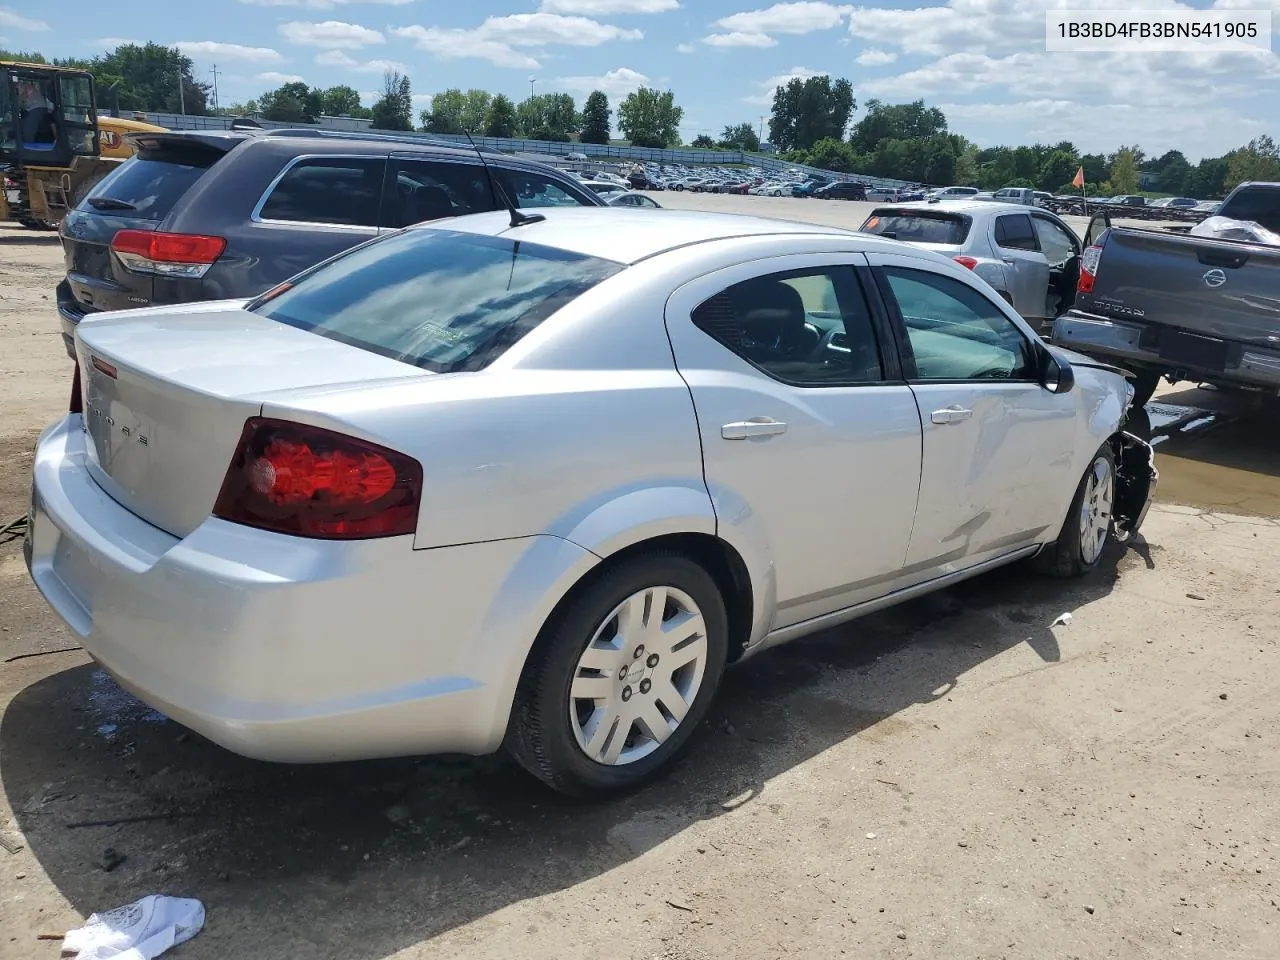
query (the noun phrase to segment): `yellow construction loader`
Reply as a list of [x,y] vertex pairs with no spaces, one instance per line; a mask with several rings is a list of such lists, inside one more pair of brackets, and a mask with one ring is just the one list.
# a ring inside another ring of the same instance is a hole
[[4,177],[0,197],[0,222],[15,221],[31,229],[54,229],[67,211],[75,206],[94,184],[134,154],[127,134],[166,129],[137,119],[97,116],[93,76],[84,71],[41,64],[0,61],[0,176]]

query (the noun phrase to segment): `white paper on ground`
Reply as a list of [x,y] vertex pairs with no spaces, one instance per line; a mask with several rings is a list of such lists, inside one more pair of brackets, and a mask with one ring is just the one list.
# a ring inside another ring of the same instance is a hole
[[77,960],[151,960],[173,946],[191,939],[202,929],[205,918],[204,905],[198,900],[156,895],[150,895],[130,904],[99,914],[92,914],[82,927],[68,932],[63,940],[63,954],[75,954]]

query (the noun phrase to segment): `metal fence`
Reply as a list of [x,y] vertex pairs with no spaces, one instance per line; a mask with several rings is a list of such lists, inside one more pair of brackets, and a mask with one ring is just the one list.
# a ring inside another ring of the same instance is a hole
[[[694,149],[666,149],[474,136],[474,143],[480,148],[496,152],[534,154],[563,158],[570,153],[580,153],[597,162],[606,160],[689,165],[746,165],[771,173],[797,171],[830,179],[855,179],[876,187],[904,187],[910,185],[905,181],[840,173],[788,162],[772,156],[741,151]],[[229,129],[233,120],[227,117],[148,113],[147,121],[173,129]],[[369,129],[366,122],[341,118],[326,118],[323,124],[287,123],[258,120],[264,128],[273,129],[310,127],[346,131],[365,131]],[[405,132],[396,135],[469,144],[464,135]]]

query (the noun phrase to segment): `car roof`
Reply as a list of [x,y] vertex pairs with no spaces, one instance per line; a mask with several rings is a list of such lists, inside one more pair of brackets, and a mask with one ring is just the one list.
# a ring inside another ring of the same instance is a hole
[[942,200],[937,202],[921,201],[893,205],[892,209],[910,209],[939,210],[961,214],[972,215],[980,213],[1029,213],[1033,211],[1047,213],[1041,208],[1033,208],[1024,204],[1008,203],[998,201],[965,199],[963,200]]
[[483,213],[422,224],[410,229],[451,230],[492,236],[499,234],[572,252],[628,264],[694,244],[762,236],[825,236],[846,241],[853,236],[868,250],[902,251],[895,242],[859,232],[823,225],[753,216],[685,210],[633,208],[537,208],[547,219],[511,229],[508,212]]

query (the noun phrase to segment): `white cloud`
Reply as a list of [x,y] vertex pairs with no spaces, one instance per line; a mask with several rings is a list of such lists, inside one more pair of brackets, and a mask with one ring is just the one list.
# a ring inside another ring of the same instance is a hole
[[111,37],[105,37],[85,41],[85,45],[105,49],[113,49],[119,46],[126,45],[141,45],[140,41],[131,38]]
[[360,72],[381,74],[389,70],[406,74],[409,70],[409,66],[401,62],[383,59],[375,59],[367,61],[358,61],[342,50],[328,50],[315,55],[314,62],[319,65]]
[[776,45],[777,41],[765,34],[753,33],[733,32],[725,34],[714,34],[704,37],[702,42],[710,46],[721,48],[768,48]]
[[887,65],[894,62],[898,59],[898,55],[888,51],[877,49],[866,49],[859,54],[855,59],[858,64],[870,67]]
[[644,74],[626,67],[619,67],[600,76],[575,76],[555,78],[549,81],[549,85],[577,93],[588,94],[596,90],[602,91],[613,100],[622,99],[639,88],[651,84],[650,78]]
[[677,44],[676,51],[682,54],[692,54],[698,50],[694,44],[686,43]]
[[50,27],[46,22],[25,17],[8,8],[0,8],[0,27],[5,27],[23,31],[35,32],[50,31]]
[[411,99],[414,106],[429,110],[433,96],[429,94],[412,94]]
[[487,18],[478,28],[466,29],[413,26],[391,29],[392,34],[415,42],[418,47],[442,59],[484,59],[497,66],[536,70],[541,64],[535,57],[516,48],[556,45],[592,47],[614,40],[637,40],[643,37],[642,31],[621,28],[584,17],[539,13]]
[[728,31],[752,34],[785,34],[800,35],[833,28],[841,24],[846,15],[854,8],[809,0],[779,3],[768,8],[738,13],[719,19],[716,24]]
[[267,7],[297,7],[321,10],[329,10],[338,7],[359,4],[394,6],[403,6],[415,2],[415,0],[238,0],[243,4]]
[[179,41],[174,44],[181,52],[190,56],[210,59],[215,58],[266,63],[277,63],[284,59],[275,49],[263,47],[252,47],[238,44],[210,41]]
[[675,10],[681,7],[679,0],[542,0],[539,11],[556,14],[580,14],[588,16],[604,16],[618,14],[655,14]]
[[334,49],[357,49],[367,46],[385,43],[385,38],[381,32],[358,25],[340,21],[329,21],[317,22],[292,21],[281,25],[278,29],[281,35],[287,40],[298,45],[313,46]]
[[255,75],[256,80],[279,84],[305,82],[305,78],[299,75],[293,74],[288,74],[272,71],[268,71]]
[[786,85],[793,79],[807,79],[812,77],[824,75],[824,71],[813,70],[805,67],[793,67],[790,71],[769,78],[756,84],[761,92],[757,94],[741,98],[743,102],[760,106],[770,106],[773,102],[774,91],[777,87]]

